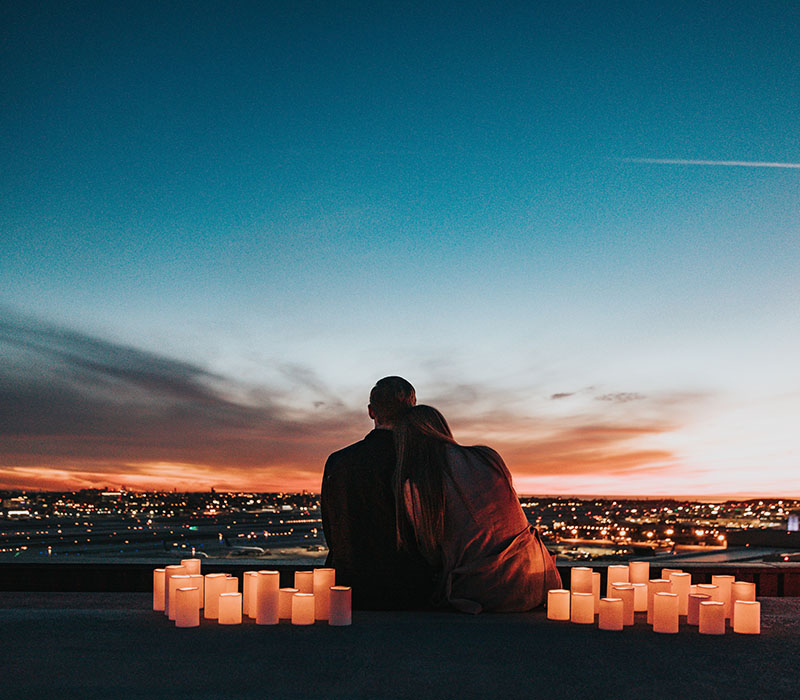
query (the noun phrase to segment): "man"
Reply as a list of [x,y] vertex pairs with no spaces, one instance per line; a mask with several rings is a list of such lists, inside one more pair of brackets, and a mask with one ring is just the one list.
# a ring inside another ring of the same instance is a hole
[[397,609],[425,607],[433,591],[432,572],[419,553],[412,549],[397,550],[396,516],[393,480],[396,460],[392,428],[398,417],[416,403],[414,386],[401,377],[392,376],[380,379],[370,393],[368,413],[375,427],[363,440],[331,454],[326,463],[323,477],[321,500],[323,527],[329,550],[326,564],[336,569],[337,584],[353,586],[353,606],[364,609]]

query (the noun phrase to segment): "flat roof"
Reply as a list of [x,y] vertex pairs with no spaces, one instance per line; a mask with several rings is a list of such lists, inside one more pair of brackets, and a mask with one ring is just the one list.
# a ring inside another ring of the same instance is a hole
[[239,626],[221,626],[205,619],[199,628],[180,629],[151,607],[151,595],[144,593],[0,593],[0,639],[5,641],[0,659],[0,696],[12,698],[150,699],[241,699],[415,698],[659,698],[757,698],[795,697],[798,685],[797,646],[800,635],[800,598],[762,598],[762,635],[705,636],[682,623],[679,635],[656,635],[640,616],[635,626],[620,632],[606,632],[590,626],[548,621],[542,609],[530,613],[469,615],[453,612],[354,612],[351,627],[331,627],[321,622],[309,627],[257,626],[251,620]]

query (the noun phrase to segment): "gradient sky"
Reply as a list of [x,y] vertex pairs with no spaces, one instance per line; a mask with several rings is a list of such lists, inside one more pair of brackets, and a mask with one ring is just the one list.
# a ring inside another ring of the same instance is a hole
[[364,435],[371,427],[365,408],[369,388],[381,376],[400,373],[416,385],[419,400],[442,409],[462,444],[489,443],[505,456],[521,493],[800,496],[800,144],[796,109],[800,101],[800,6],[795,2],[291,2],[19,2],[0,5],[0,488],[67,488],[123,484],[133,488],[317,490],[326,454]]

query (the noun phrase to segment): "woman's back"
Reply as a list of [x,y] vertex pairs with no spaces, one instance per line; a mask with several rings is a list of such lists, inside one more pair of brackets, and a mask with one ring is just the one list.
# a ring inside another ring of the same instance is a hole
[[548,589],[560,587],[561,581],[552,558],[546,550],[534,528],[529,525],[512,485],[509,473],[499,454],[487,447],[465,447],[450,443],[445,452],[449,473],[444,476],[445,504],[443,539],[438,554],[442,572],[439,595],[456,608],[467,612],[528,610],[542,604]]

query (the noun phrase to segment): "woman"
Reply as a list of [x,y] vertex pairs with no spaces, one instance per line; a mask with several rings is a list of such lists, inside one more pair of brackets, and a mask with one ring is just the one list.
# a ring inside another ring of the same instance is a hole
[[560,578],[552,558],[543,545],[536,531],[527,521],[511,483],[510,473],[499,455],[489,447],[467,447],[457,445],[443,415],[431,406],[420,405],[410,409],[395,426],[397,457],[395,484],[399,547],[415,544],[435,570],[437,579],[435,604],[448,604],[465,612],[530,610],[545,600],[547,590],[561,587]]

